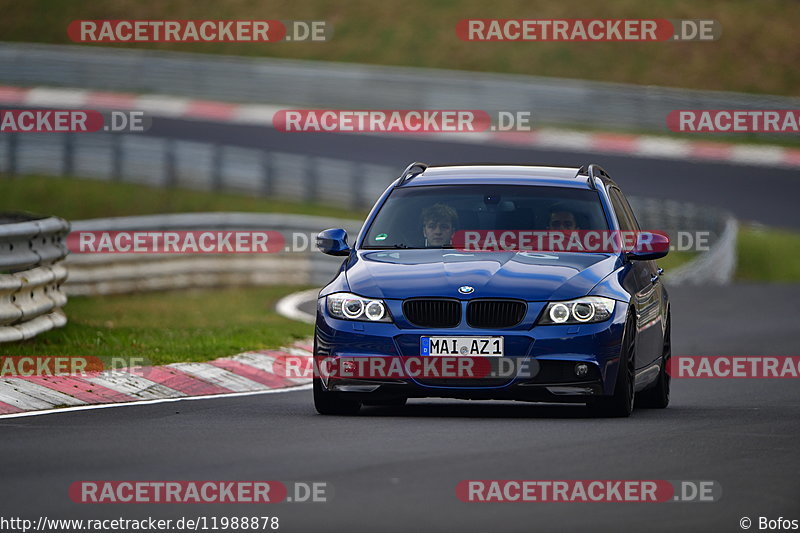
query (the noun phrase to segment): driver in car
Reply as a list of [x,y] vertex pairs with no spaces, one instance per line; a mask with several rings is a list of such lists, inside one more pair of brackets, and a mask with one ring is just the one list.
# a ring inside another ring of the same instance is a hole
[[[577,218],[574,212],[559,205],[556,205],[551,208],[547,229],[548,231],[568,234],[581,229],[577,222]],[[551,243],[555,249],[551,251],[583,251],[586,249],[580,241],[571,241],[566,250],[562,250],[560,245],[556,246],[555,236],[551,236]]]
[[451,245],[451,240],[457,225],[458,220],[458,216],[455,210],[446,204],[438,203],[424,209],[421,216],[423,233],[426,247],[439,247]]
[[571,211],[558,207],[554,207],[551,211],[549,219],[548,230],[560,230],[564,231],[579,230],[580,228],[577,223],[575,214]]

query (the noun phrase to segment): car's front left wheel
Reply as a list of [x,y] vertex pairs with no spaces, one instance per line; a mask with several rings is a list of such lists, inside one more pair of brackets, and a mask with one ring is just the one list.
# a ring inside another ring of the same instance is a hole
[[597,417],[628,417],[633,413],[635,394],[635,354],[636,324],[635,320],[631,315],[626,322],[620,353],[620,361],[613,395],[605,397],[596,398],[587,404],[591,414]]

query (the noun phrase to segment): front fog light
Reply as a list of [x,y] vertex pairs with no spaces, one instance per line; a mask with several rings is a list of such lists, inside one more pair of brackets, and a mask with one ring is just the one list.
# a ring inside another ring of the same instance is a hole
[[567,306],[562,303],[557,303],[551,307],[549,312],[550,318],[553,322],[558,323],[562,323],[567,321],[569,317],[569,310]]

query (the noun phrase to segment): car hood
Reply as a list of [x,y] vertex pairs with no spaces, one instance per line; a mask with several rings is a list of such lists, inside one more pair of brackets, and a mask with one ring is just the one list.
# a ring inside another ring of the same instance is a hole
[[[411,297],[492,298],[516,298],[530,301],[565,300],[584,296],[599,282],[615,269],[617,257],[609,254],[569,253],[487,252],[471,253],[448,249],[425,250],[359,251],[347,268],[347,281],[352,292],[367,297],[393,299],[403,299]],[[460,294],[458,289],[463,286],[474,287],[469,295]]]

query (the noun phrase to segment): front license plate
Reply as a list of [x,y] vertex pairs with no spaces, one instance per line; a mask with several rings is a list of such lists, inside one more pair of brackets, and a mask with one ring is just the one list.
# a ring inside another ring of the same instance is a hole
[[442,356],[446,355],[455,356],[478,356],[501,357],[504,355],[504,337],[437,337],[421,337],[420,351],[422,356]]

